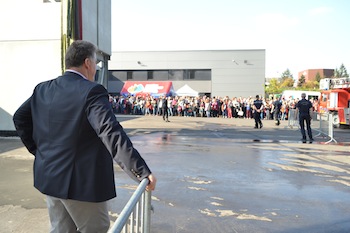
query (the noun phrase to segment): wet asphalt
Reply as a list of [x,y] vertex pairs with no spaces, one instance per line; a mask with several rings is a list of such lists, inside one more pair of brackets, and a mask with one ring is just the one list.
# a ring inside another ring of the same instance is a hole
[[[195,118],[170,117],[170,122],[164,122],[160,116],[117,116],[133,142],[158,178],[157,188],[152,194],[152,203],[154,210],[152,214],[151,233],[170,232],[179,233],[214,232],[230,232],[235,233],[251,232],[292,233],[296,232],[339,233],[350,232],[350,129],[335,129],[334,137],[338,144],[333,141],[327,144],[329,138],[317,134],[317,124],[314,123],[315,140],[312,144],[300,142],[301,135],[298,129],[287,127],[287,121],[283,121],[279,127],[272,121],[265,120],[263,129],[253,129],[254,123],[252,119]],[[33,188],[32,171],[33,158],[23,147],[19,138],[0,138],[0,232],[49,232],[49,223],[44,196]],[[115,171],[118,197],[109,202],[111,222],[126,203],[137,185],[116,166]]]

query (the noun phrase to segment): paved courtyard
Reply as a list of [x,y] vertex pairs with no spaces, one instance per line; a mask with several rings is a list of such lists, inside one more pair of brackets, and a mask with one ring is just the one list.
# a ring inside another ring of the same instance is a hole
[[[341,233],[350,232],[350,188],[349,147],[350,141],[349,130],[336,129],[334,135],[339,144],[332,143],[325,144],[329,138],[317,136],[313,144],[304,144],[299,141],[301,137],[299,130],[288,128],[286,120],[279,126],[275,126],[273,121],[263,121],[264,125],[263,129],[253,129],[254,121],[249,119],[196,118],[170,117],[170,123],[163,122],[162,117],[117,116],[130,137],[135,147],[139,150],[158,178],[158,185],[152,196],[153,211],[151,233],[170,232],[178,233],[213,232],[279,232],[283,233],[300,232],[332,232]],[[18,138],[0,138],[0,218],[1,232],[48,232],[49,224],[44,196],[32,187],[32,156],[24,149]],[[117,167],[115,168],[118,198],[110,201],[110,215],[112,222],[128,200],[137,185]]]

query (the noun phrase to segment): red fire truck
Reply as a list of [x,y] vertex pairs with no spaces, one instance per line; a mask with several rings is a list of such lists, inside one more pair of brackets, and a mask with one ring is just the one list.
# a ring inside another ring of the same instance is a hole
[[321,79],[320,82],[321,95],[320,102],[320,107],[319,105],[320,112],[331,112],[333,115],[333,123],[336,128],[342,125],[350,126],[350,77],[345,78],[329,78]]

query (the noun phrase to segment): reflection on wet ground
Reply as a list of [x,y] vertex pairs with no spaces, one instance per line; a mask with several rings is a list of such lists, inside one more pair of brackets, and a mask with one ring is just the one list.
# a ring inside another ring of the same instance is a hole
[[157,189],[153,194],[153,203],[155,210],[152,220],[152,232],[291,232],[350,232],[350,165],[350,153],[348,147],[332,147],[318,143],[312,144],[304,144],[296,141],[248,138],[226,137],[225,133],[211,131],[204,134],[182,134],[178,132],[159,132],[133,136],[132,140],[134,144],[153,168],[159,179]]
[[[350,233],[350,193],[349,154],[350,136],[349,131],[335,130],[335,137],[338,143],[325,144],[329,139],[325,137],[316,137],[313,144],[300,142],[300,131],[282,127],[287,121],[278,127],[271,121],[264,121],[264,128],[260,130],[253,129],[253,121],[249,119],[204,119],[173,117],[166,123],[159,117],[118,117],[135,146],[148,163],[158,179],[156,191],[152,192],[153,208],[151,232],[156,233],[172,232],[177,233],[232,233],[293,233],[297,232],[318,233]],[[44,197],[32,185],[32,164],[33,156],[26,151],[19,139],[0,139],[1,171],[2,183],[1,188],[0,225],[8,232],[22,232],[15,227],[20,225],[29,232],[48,232],[48,216]],[[116,165],[115,173],[118,197],[110,202],[110,219],[114,221],[131,196],[137,185]]]

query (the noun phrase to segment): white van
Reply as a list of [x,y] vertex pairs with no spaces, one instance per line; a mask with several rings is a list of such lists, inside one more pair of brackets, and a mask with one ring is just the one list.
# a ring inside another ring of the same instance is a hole
[[321,92],[315,91],[309,91],[291,90],[286,90],[282,92],[281,98],[286,100],[295,99],[301,99],[301,94],[304,93],[306,94],[306,99],[310,100],[311,99],[319,99],[321,95]]

